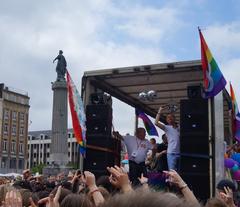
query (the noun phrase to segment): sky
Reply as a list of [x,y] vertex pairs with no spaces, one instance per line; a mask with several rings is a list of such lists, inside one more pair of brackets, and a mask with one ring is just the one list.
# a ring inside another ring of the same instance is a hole
[[[219,1],[215,0],[170,0],[166,1],[142,0],[123,0],[119,1],[111,0],[44,0],[40,1],[24,0],[10,0],[1,2],[0,11],[0,65],[1,75],[0,81],[8,86],[28,92],[30,99],[30,107],[29,118],[31,122],[28,130],[42,130],[51,129],[52,103],[53,96],[50,83],[56,80],[55,64],[51,63],[58,54],[59,49],[63,50],[68,65],[68,69],[80,92],[81,81],[84,71],[147,64],[151,64],[200,59],[200,42],[197,27],[199,26],[212,53],[227,81],[231,81],[238,101],[240,100],[239,90],[240,86],[239,80],[240,76],[240,4],[238,0]],[[114,99],[114,126],[122,133],[133,132],[134,126],[134,109]],[[71,120],[69,119],[68,127],[71,127]],[[129,116],[123,115],[123,109]]]

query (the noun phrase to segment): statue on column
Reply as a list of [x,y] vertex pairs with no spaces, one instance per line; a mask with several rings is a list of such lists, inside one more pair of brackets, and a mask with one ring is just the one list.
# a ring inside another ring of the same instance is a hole
[[63,52],[62,50],[59,50],[59,55],[53,60],[53,64],[57,59],[58,61],[56,68],[57,76],[57,81],[64,81],[65,79],[65,75],[67,68],[66,70],[67,63],[64,56],[63,55],[62,56]]

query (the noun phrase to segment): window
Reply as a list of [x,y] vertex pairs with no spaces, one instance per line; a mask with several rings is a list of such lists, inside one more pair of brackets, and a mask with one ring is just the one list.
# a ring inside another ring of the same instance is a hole
[[19,153],[21,153],[22,154],[24,150],[24,149],[23,145],[24,147],[23,143],[20,143],[19,146]]
[[16,125],[13,125],[12,128],[12,135],[16,135]]
[[8,134],[8,123],[4,123],[4,134]]
[[16,142],[14,140],[11,145],[11,152],[16,152]]
[[25,115],[23,112],[20,112],[20,121],[24,121]]
[[13,111],[12,114],[12,119],[15,120],[16,120],[17,116],[17,115],[16,111]]
[[19,163],[18,167],[19,169],[23,169],[24,167],[24,160],[23,159],[19,159]]
[[7,151],[7,140],[4,140],[3,143],[3,151]]
[[4,112],[4,119],[9,119],[9,110],[5,109]]
[[24,134],[24,127],[20,127],[20,136],[23,136]]
[[6,157],[2,157],[1,167],[4,168],[6,167],[7,163],[7,158]]
[[12,158],[11,160],[10,158],[10,168],[12,168],[12,169],[16,168],[16,158]]

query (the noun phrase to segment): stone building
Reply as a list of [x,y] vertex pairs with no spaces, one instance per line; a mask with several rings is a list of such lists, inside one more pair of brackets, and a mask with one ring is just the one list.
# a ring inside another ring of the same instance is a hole
[[8,87],[1,83],[0,86],[0,140],[0,173],[17,172],[21,172],[25,167],[25,161],[27,158],[27,138],[28,130],[29,108],[29,98],[27,93],[14,88]]
[[[44,164],[48,165],[51,164],[50,155],[50,149],[52,140],[51,139],[51,134],[52,134],[51,130],[44,130],[40,131],[33,131],[29,132],[28,137],[28,156],[27,167],[30,168],[40,164]],[[74,164],[78,163],[78,156],[80,156],[78,145],[74,136],[73,130],[72,129],[68,129],[68,162]]]

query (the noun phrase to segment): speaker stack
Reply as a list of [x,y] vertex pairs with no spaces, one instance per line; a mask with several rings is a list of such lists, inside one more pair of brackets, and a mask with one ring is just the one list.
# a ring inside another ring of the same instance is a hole
[[86,157],[84,161],[84,170],[88,170],[94,173],[96,177],[103,175],[107,175],[108,173],[106,169],[109,166],[120,165],[120,156],[121,144],[120,140],[113,139],[111,134],[112,126],[112,108],[110,104],[108,104],[102,96],[104,94],[92,94],[91,99],[92,104],[86,105],[86,124],[87,130],[86,134],[87,146]]
[[196,196],[200,199],[204,201],[210,197],[210,180],[209,167],[210,163],[209,148],[209,132],[208,109],[208,103],[207,99],[203,99],[201,95],[201,86],[188,86],[188,98],[190,99],[180,101],[180,150],[181,154],[180,165],[180,173],[185,181],[193,191]]

